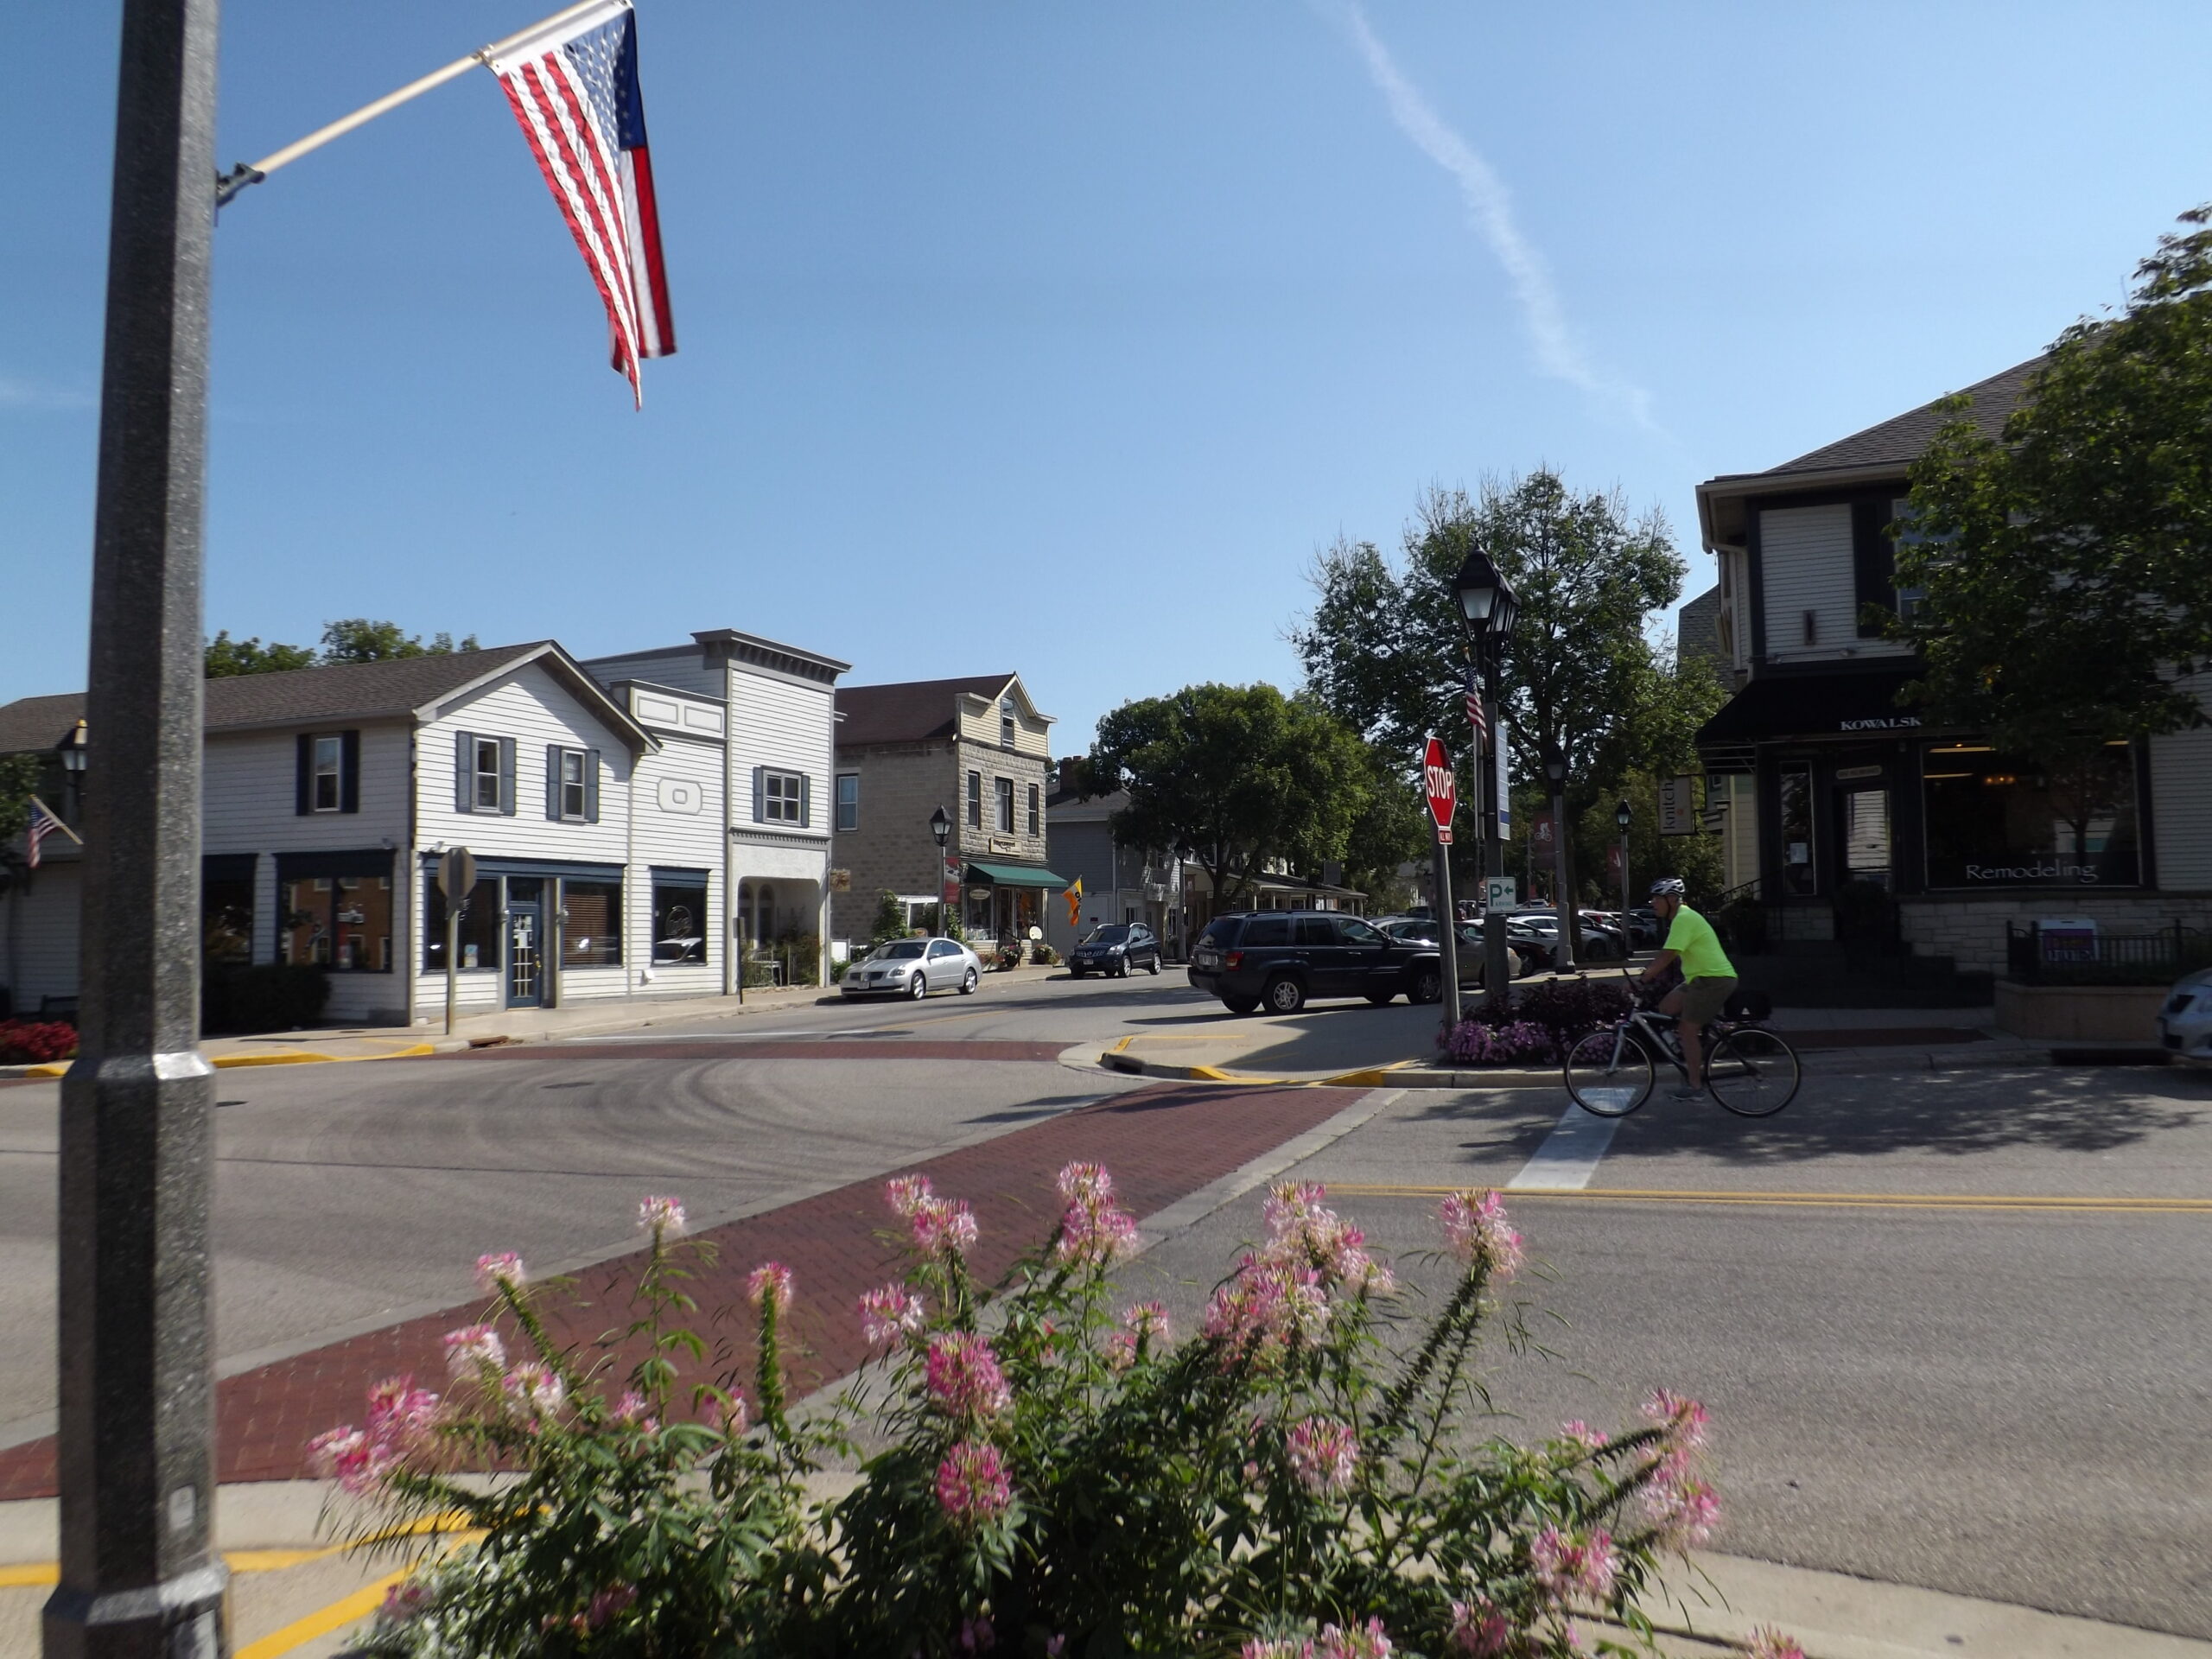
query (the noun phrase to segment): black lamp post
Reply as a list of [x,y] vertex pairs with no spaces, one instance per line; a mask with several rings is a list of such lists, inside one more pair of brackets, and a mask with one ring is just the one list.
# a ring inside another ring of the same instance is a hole
[[69,822],[73,824],[80,822],[82,810],[82,789],[86,764],[86,721],[80,718],[57,747],[65,776],[66,790],[63,810]]
[[1543,766],[1550,784],[1551,812],[1554,855],[1555,909],[1559,927],[1559,940],[1554,960],[1555,970],[1564,973],[1576,970],[1575,948],[1578,923],[1571,893],[1564,790],[1567,762],[1555,749],[1547,755]]
[[937,884],[939,893],[939,933],[949,934],[947,907],[945,868],[945,855],[952,822],[941,804],[934,810],[929,821],[929,826],[938,849]]
[[[1485,766],[1479,745],[1473,759],[1474,795],[1486,878],[1503,877],[1503,844],[1500,826],[1506,780],[1502,750],[1504,741],[1498,684],[1503,652],[1517,620],[1517,597],[1480,544],[1476,543],[1453,579],[1452,590],[1472,662],[1478,675],[1494,760]],[[1484,896],[1484,983],[1491,1001],[1502,1004],[1512,978],[1506,913],[1489,903]],[[1445,938],[1452,938],[1457,923],[1446,908]]]
[[1632,819],[1631,809],[1624,798],[1617,805],[1615,822],[1620,832],[1620,876],[1622,897],[1621,917],[1624,950],[1633,950],[1633,933],[1628,913],[1631,907],[1628,836]]

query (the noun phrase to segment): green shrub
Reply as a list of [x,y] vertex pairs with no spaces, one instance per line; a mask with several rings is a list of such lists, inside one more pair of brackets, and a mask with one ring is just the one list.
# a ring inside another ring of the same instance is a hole
[[[493,1317],[446,1338],[456,1382],[443,1400],[399,1378],[372,1389],[367,1422],[318,1437],[316,1467],[376,1505],[364,1536],[418,1558],[363,1646],[394,1658],[560,1655],[1093,1655],[1320,1656],[1578,1653],[1568,1619],[1595,1613],[1648,1653],[1651,1626],[1638,1607],[1661,1552],[1703,1541],[1716,1516],[1713,1491],[1694,1471],[1706,1414],[1696,1402],[1656,1392],[1643,1426],[1611,1439],[1573,1423],[1537,1447],[1465,1440],[1460,1427],[1487,1402],[1474,1365],[1522,1249],[1494,1192],[1452,1194],[1440,1209],[1441,1259],[1458,1263],[1442,1304],[1426,1319],[1316,1185],[1280,1185],[1267,1200],[1268,1237],[1217,1287],[1198,1333],[1177,1344],[1157,1304],[1114,1310],[1112,1269],[1136,1236],[1103,1169],[1073,1163],[1058,1178],[1066,1209],[1051,1238],[990,1289],[969,1272],[976,1217],[918,1177],[893,1180],[886,1195],[910,1239],[907,1275],[861,1299],[862,1329],[878,1354],[834,1410],[802,1421],[787,1407],[779,1333],[796,1288],[787,1268],[764,1263],[747,1281],[758,1336],[750,1395],[681,1373],[715,1363],[690,1329],[680,1205],[648,1198],[640,1211],[652,1243],[627,1322],[590,1349],[557,1347],[537,1310],[564,1282],[529,1287],[512,1255],[479,1262]],[[865,1424],[877,1446],[846,1497],[809,1502],[804,1483]],[[425,1539],[442,1516],[482,1535],[446,1556]],[[513,1480],[488,1493],[456,1471],[509,1469]]]
[[245,1033],[312,1027],[320,1021],[331,990],[328,970],[321,964],[267,963],[253,965],[218,965],[207,969],[202,983],[202,1031],[208,1033]]

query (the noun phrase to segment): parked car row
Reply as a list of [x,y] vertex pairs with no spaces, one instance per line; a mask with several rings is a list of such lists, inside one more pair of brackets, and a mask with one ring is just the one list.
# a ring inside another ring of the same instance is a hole
[[[1462,987],[1481,987],[1486,974],[1487,946],[1484,925],[1479,920],[1459,922],[1455,932],[1459,947],[1459,977]],[[1514,976],[1518,979],[1548,964],[1549,947],[1525,927],[1509,930],[1509,950],[1514,960]],[[1433,917],[1409,916],[1378,918],[1374,925],[1395,938],[1439,944],[1441,926]]]
[[1357,996],[1380,1007],[1402,995],[1415,1004],[1440,1001],[1443,982],[1440,953],[1433,941],[1395,938],[1365,920],[1338,912],[1236,912],[1213,918],[1195,944],[1188,975],[1193,987],[1218,997],[1233,1013],[1248,1014],[1262,1007],[1277,1014],[1296,1014],[1313,998]]

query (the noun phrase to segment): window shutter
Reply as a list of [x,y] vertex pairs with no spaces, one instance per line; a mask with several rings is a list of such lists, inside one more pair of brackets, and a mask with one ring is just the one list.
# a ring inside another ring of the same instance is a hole
[[512,738],[499,738],[500,773],[500,815],[505,816],[517,816],[516,776],[516,741]]
[[587,823],[596,823],[600,819],[600,750],[588,749],[584,752],[585,818]]
[[360,734],[358,730],[349,730],[341,734],[340,812],[357,815],[359,809],[359,776]]
[[556,821],[562,817],[561,779],[563,750],[556,745],[548,745],[546,750],[545,809],[547,819]]
[[474,807],[473,767],[474,738],[473,733],[461,732],[456,734],[455,767],[455,810],[464,814],[472,812]]
[[753,822],[766,823],[765,766],[757,766],[753,769]]
[[810,773],[800,773],[799,828],[810,828]]
[[[1894,611],[1897,602],[1894,583],[1895,546],[1885,531],[1890,510],[1885,502],[1867,500],[1852,504],[1854,596],[1857,607],[1878,606]],[[1854,617],[1856,636],[1862,638],[1878,637],[1884,629],[1878,620],[1871,622],[1860,615]]]
[[297,736],[296,762],[296,815],[305,816],[310,814],[313,734],[302,733]]

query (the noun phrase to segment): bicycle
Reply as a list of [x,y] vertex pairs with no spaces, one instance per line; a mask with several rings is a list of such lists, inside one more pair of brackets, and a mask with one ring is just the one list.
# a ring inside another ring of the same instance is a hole
[[[1666,1056],[1686,1083],[1691,1080],[1673,1029],[1674,1017],[1658,1014],[1651,1004],[1637,996],[1630,1011],[1608,1028],[1588,1034],[1571,1046],[1562,1065],[1563,1081],[1571,1097],[1585,1110],[1603,1117],[1619,1118],[1635,1111],[1649,1097],[1656,1079],[1655,1053]],[[1780,1036],[1755,1020],[1723,1020],[1705,1026],[1701,1043],[1707,1059],[1706,1086],[1725,1108],[1739,1117],[1766,1117],[1780,1111],[1795,1097],[1802,1077],[1797,1053]]]

